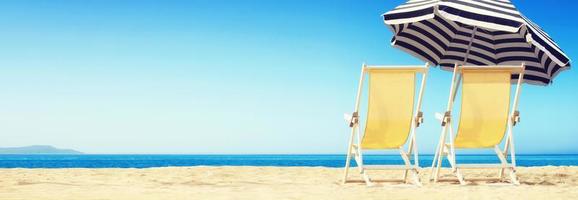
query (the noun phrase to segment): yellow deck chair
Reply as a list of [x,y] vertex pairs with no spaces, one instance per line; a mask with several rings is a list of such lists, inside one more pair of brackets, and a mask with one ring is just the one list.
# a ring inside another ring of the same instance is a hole
[[[343,182],[349,182],[348,178],[348,174],[350,166],[350,161],[353,156],[357,164],[358,169],[367,185],[373,185],[367,174],[366,170],[400,170],[405,171],[403,179],[399,180],[409,184],[408,173],[412,174],[412,182],[417,185],[421,185],[418,175],[418,156],[416,144],[415,129],[422,123],[421,100],[425,84],[428,66],[406,66],[398,67],[366,66],[364,63],[359,83],[356,99],[355,109],[352,114],[345,114],[346,121],[351,128],[351,132]],[[364,165],[362,154],[363,150],[399,150],[405,165]],[[358,112],[360,105],[360,101],[364,80],[366,73],[369,77],[368,96],[368,107],[363,138],[361,137]],[[419,95],[416,102],[415,96],[417,77],[418,73],[422,73],[421,86],[419,90]],[[408,142],[409,137],[409,143],[407,153],[402,147]],[[410,160],[413,152],[414,158],[414,165]]]
[[[524,74],[524,65],[519,66],[455,66],[447,109],[445,114],[436,113],[436,117],[442,124],[442,131],[434,159],[432,163],[432,171],[430,178],[436,183],[439,179],[442,160],[444,156],[448,158],[452,171],[456,176],[461,185],[466,184],[461,169],[499,169],[499,176],[495,178],[473,178],[467,180],[491,180],[504,181],[504,174],[507,169],[510,175],[510,182],[515,185],[519,184],[515,171],[515,154],[512,129],[519,120],[519,114],[517,110],[518,98]],[[491,149],[493,148],[501,163],[497,164],[457,164],[455,149]],[[461,108],[457,131],[454,135],[452,124],[452,106],[461,81]],[[519,74],[512,109],[510,100],[511,92],[512,74]],[[504,151],[498,147],[505,137]],[[507,162],[508,148],[511,158],[511,163]]]

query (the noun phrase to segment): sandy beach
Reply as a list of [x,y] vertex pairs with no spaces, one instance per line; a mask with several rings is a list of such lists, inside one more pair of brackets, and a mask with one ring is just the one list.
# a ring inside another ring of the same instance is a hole
[[[481,183],[472,183],[466,186],[461,186],[454,183],[443,183],[434,185],[427,182],[428,170],[423,170],[421,175],[424,186],[418,187],[393,183],[380,183],[372,187],[367,187],[361,183],[349,183],[343,186],[340,181],[342,169],[315,167],[171,167],[165,168],[131,169],[0,169],[0,199],[52,199],[56,200],[71,199],[165,199],[301,199],[433,199],[578,199],[578,167],[546,167],[518,168],[521,186],[513,186],[501,183],[492,183],[485,185]],[[474,171],[466,171],[466,177],[487,177],[497,174],[493,171]],[[372,174],[374,178],[396,178],[401,172],[380,171]],[[355,172],[354,177],[359,178]]]

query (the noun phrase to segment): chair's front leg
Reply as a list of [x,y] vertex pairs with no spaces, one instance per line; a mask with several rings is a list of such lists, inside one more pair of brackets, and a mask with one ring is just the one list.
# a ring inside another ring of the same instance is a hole
[[363,156],[361,144],[360,128],[359,125],[356,125],[355,127],[357,135],[357,142],[358,144],[353,147],[353,148],[355,152],[354,154],[357,165],[361,175],[362,175],[368,187],[373,185],[370,180],[368,176],[364,167],[363,160]]
[[[410,163],[409,158],[408,153],[407,153],[402,150],[404,149],[400,147],[400,154],[403,160],[405,165],[408,169],[405,169],[404,171],[404,175],[403,177],[404,183],[408,183],[407,178],[409,170],[409,169],[411,166],[411,161]],[[411,143],[410,141],[410,146],[408,151],[411,152]]]
[[351,127],[351,131],[350,136],[348,148],[346,162],[344,173],[343,182],[345,184],[347,182],[348,174],[350,166],[351,159],[351,155],[353,148],[353,142],[355,131],[355,127]]

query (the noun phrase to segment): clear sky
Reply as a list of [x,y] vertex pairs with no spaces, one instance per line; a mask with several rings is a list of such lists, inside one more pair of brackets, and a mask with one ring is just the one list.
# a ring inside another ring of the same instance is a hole
[[[17,146],[45,144],[92,153],[345,153],[349,131],[342,118],[343,113],[352,111],[361,62],[377,64],[423,64],[420,61],[390,46],[391,34],[381,20],[380,15],[404,1],[398,0],[206,0],[173,1],[127,0],[43,1],[13,0],[0,3],[0,146]],[[523,153],[577,153],[578,72],[574,69],[560,74],[550,87],[524,85],[520,103],[522,122],[516,129],[517,151]],[[531,1],[514,0],[519,10],[545,29],[573,60],[578,54],[578,23],[574,17],[578,3],[573,0]],[[430,74],[423,105],[427,122],[419,130],[420,152],[432,153],[441,130],[432,113],[443,111],[446,104],[451,74],[434,68]]]

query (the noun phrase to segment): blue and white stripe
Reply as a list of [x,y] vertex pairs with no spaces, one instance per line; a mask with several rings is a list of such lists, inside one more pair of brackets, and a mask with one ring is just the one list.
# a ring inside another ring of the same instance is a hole
[[[410,0],[383,15],[384,21],[393,31],[392,45],[405,51],[425,61],[438,65],[447,70],[451,69],[455,63],[463,64],[467,57],[466,65],[517,65],[523,63],[527,64],[524,78],[526,83],[542,85],[550,84],[555,76],[560,72],[570,68],[570,60],[559,47],[543,30],[520,13],[509,0]],[[514,75],[514,82],[518,75]]]

